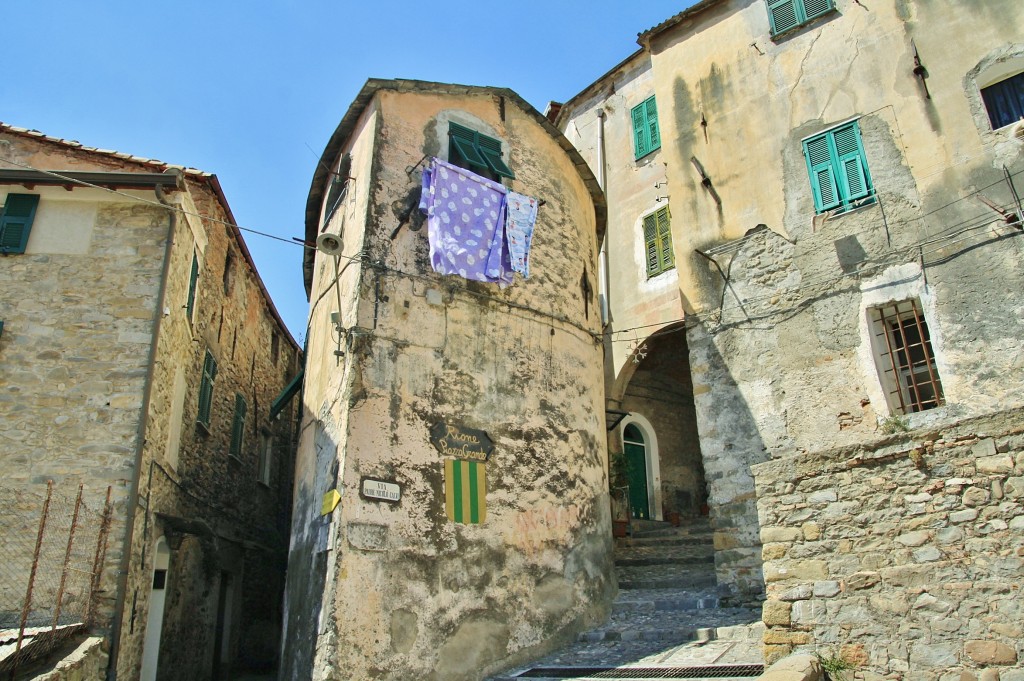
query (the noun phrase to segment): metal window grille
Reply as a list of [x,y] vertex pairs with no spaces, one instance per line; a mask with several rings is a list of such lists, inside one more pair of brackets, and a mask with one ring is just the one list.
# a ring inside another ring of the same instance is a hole
[[881,350],[879,358],[879,369],[890,408],[905,414],[928,410],[944,403],[941,383],[936,367],[928,327],[917,300],[902,301],[871,310],[877,345]]

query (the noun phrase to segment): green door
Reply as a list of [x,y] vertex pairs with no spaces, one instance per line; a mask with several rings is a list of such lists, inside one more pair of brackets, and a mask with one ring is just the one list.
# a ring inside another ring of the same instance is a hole
[[623,435],[624,446],[627,468],[627,479],[629,487],[630,504],[633,518],[650,519],[648,500],[646,457],[646,447],[642,433],[634,424],[630,424],[625,427]]

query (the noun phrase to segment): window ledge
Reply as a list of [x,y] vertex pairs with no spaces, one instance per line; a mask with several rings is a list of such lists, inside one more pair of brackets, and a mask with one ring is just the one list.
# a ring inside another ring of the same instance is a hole
[[235,463],[240,465],[244,463],[243,462],[242,459],[238,456],[229,453],[228,458],[231,461]]
[[656,148],[649,151],[643,155],[638,157],[635,157],[634,161],[638,162],[650,159],[653,155],[660,151],[661,147],[660,146]]
[[819,213],[815,213],[815,217],[828,215],[831,220],[855,213],[861,212],[879,203],[877,193],[857,201],[842,210],[838,209],[834,209],[823,211]]
[[667,273],[674,271],[677,267],[673,266],[672,267],[664,269],[656,273],[647,275],[647,280],[649,281]]
[[199,421],[196,421],[197,430],[202,434],[207,436],[211,434],[210,424]]

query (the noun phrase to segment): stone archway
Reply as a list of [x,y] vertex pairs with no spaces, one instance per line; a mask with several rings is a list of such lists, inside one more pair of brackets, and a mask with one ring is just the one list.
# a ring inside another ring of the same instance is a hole
[[681,323],[659,329],[636,345],[644,350],[628,359],[620,371],[610,396],[615,407],[626,414],[615,430],[615,447],[624,452],[625,427],[634,423],[645,440],[650,518],[660,520],[677,513],[683,518],[707,515],[707,491],[693,399],[693,390],[685,330]]

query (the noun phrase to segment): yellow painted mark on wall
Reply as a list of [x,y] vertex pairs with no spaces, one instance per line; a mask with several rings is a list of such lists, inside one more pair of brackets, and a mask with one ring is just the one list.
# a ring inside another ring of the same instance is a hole
[[323,500],[321,515],[328,515],[335,509],[340,502],[341,496],[337,489],[332,489],[325,494]]

